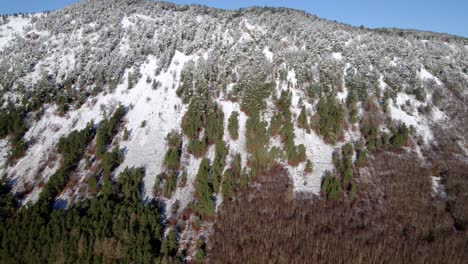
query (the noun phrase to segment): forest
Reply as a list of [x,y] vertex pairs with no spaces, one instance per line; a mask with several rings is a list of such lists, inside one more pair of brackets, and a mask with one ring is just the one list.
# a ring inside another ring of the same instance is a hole
[[232,10],[140,0],[86,0],[56,11],[32,15],[0,15],[0,222],[0,263],[441,263],[466,263],[468,258],[468,164],[467,159],[468,103],[468,39],[445,34],[394,29],[370,29],[343,24],[293,9],[261,7]]

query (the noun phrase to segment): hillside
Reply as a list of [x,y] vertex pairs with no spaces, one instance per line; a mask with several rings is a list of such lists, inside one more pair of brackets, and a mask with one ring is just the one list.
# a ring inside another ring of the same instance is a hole
[[[261,263],[273,258],[279,262],[368,262],[463,263],[468,242],[468,198],[468,39],[444,34],[394,29],[369,30],[332,22],[295,10],[280,8],[251,8],[234,11],[138,0],[89,0],[54,12],[31,15],[1,16],[0,21],[0,131],[1,218],[8,223],[0,229],[2,241],[1,262],[107,262],[192,261]],[[287,253],[274,249],[283,246],[291,251]],[[353,246],[360,247],[360,253],[354,253]]]

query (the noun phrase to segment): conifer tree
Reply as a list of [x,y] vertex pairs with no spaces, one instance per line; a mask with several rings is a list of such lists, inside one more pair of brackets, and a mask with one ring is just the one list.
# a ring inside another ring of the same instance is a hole
[[195,192],[197,200],[195,204],[195,209],[198,215],[205,219],[210,218],[214,216],[214,204],[212,198],[213,189],[210,185],[210,166],[208,158],[203,158],[200,165],[195,181]]
[[233,140],[237,140],[239,136],[238,132],[239,128],[239,123],[238,118],[239,114],[237,111],[233,111],[230,116],[228,122],[228,130],[230,134],[230,136]]
[[246,189],[248,187],[249,183],[249,176],[247,172],[247,168],[244,167],[242,171],[239,183],[241,189]]
[[174,192],[177,186],[177,181],[178,177],[177,172],[175,172],[173,171],[166,175],[166,179],[165,180],[163,194],[166,198],[170,198]]
[[307,160],[306,166],[305,168],[305,172],[310,173],[312,173],[313,169],[313,166],[311,161],[309,160]]
[[334,144],[341,137],[342,133],[342,128],[344,115],[344,111],[342,106],[332,96],[327,98],[321,98],[317,105],[317,113],[314,117],[314,121],[312,127],[316,130],[318,134],[322,135],[327,142]]
[[215,157],[213,163],[211,167],[212,181],[213,189],[214,193],[218,193],[219,191],[221,181],[224,168],[225,164],[225,158],[229,151],[224,141],[219,141],[216,143],[215,152]]
[[161,254],[165,256],[169,256],[174,257],[177,253],[177,251],[179,247],[179,243],[177,239],[177,233],[176,231],[173,227],[168,233],[161,246]]
[[399,128],[397,133],[391,138],[391,141],[392,145],[398,148],[400,148],[404,146],[407,142],[409,134],[409,130],[405,123],[402,123]]
[[233,197],[234,195],[236,183],[235,177],[233,174],[231,169],[227,169],[224,173],[222,187],[222,193],[225,198],[229,199]]
[[327,171],[325,176],[323,180],[322,181],[321,191],[322,193],[327,199],[332,200],[338,198],[340,191],[340,186],[337,180],[334,176],[332,176],[330,172]]
[[180,159],[182,152],[182,140],[180,135],[176,132],[171,132],[167,135],[166,139],[168,147],[168,149],[165,156],[165,164],[166,168],[170,170],[175,171],[179,170],[180,166]]
[[97,130],[96,141],[96,156],[101,157],[106,151],[108,144],[110,144],[117,131],[122,119],[126,112],[124,107],[121,104],[116,110],[113,115],[109,120],[105,119],[101,121]]
[[307,129],[308,127],[308,122],[307,117],[306,110],[305,106],[303,106],[299,116],[298,119],[298,127],[303,129]]
[[129,136],[129,132],[127,128],[125,128],[124,131],[123,136],[123,140],[126,141],[128,140]]
[[273,137],[277,136],[279,133],[283,122],[281,113],[276,113],[271,119],[269,130],[270,135]]

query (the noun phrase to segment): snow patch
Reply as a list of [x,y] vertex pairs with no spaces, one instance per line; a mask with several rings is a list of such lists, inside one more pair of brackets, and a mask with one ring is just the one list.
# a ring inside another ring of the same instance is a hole
[[131,28],[129,27],[136,25],[133,22],[132,23],[126,15],[122,20],[121,24],[123,29]]
[[[59,168],[60,158],[57,152],[57,147],[60,137],[68,135],[72,130],[81,130],[93,119],[96,125],[106,115],[110,114],[116,106],[120,103],[130,108],[125,118],[128,122],[126,126],[130,133],[130,140],[119,143],[126,153],[123,164],[116,171],[115,176],[126,167],[136,167],[143,166],[147,169],[144,179],[144,198],[152,197],[152,190],[157,175],[162,172],[161,170],[166,148],[165,136],[171,131],[179,129],[181,120],[186,108],[175,94],[176,87],[179,85],[180,73],[185,63],[191,60],[197,60],[199,56],[195,55],[188,56],[176,51],[169,68],[158,76],[154,76],[157,65],[157,59],[150,55],[140,69],[142,76],[133,89],[127,89],[127,82],[120,83],[113,93],[101,94],[89,101],[78,110],[71,111],[64,117],[57,116],[57,106],[48,106],[42,118],[28,130],[25,136],[25,140],[35,142],[27,151],[26,155],[14,165],[9,167],[5,164],[8,153],[7,140],[0,141],[0,174],[6,174],[14,183],[13,192],[23,191],[29,183],[45,181]],[[151,83],[147,83],[148,76],[162,83],[162,87],[153,91]],[[34,189],[26,198],[24,202],[37,200],[39,189]],[[189,167],[187,171],[191,172],[196,169]],[[142,127],[142,121],[146,121],[146,126]],[[124,75],[124,80],[128,75],[128,70]],[[195,165],[193,160],[187,163]]]
[[296,145],[303,144],[306,146],[306,155],[308,159],[310,159],[313,165],[313,169],[312,173],[305,173],[305,163],[301,163],[296,167],[292,167],[288,166],[288,171],[293,181],[295,193],[305,192],[319,195],[321,186],[322,179],[326,171],[332,171],[334,167],[332,161],[333,147],[327,144],[313,131],[310,133],[306,133],[304,129],[295,128],[295,141]]
[[266,58],[270,63],[273,62],[273,54],[270,50],[269,47],[265,47],[263,51],[263,55],[264,54]]
[[15,35],[20,34],[24,34],[23,29],[30,23],[31,19],[32,18],[28,17],[24,18],[20,16],[16,17],[9,16],[8,18],[8,22],[2,25],[0,25],[0,51],[13,39],[14,39]]
[[[432,131],[430,127],[431,122],[437,122],[446,119],[446,115],[436,107],[433,107],[431,116],[432,118],[430,119],[422,115],[416,110],[422,103],[415,99],[414,96],[403,93],[398,93],[396,100],[396,104],[390,104],[389,107],[392,118],[399,121],[404,122],[408,126],[412,125],[416,130],[419,135],[422,136],[425,142],[428,143],[433,140],[433,136]],[[405,112],[401,107],[403,105],[408,108]]]
[[437,85],[441,86],[443,83],[438,78],[434,76],[430,73],[424,68],[421,68],[420,75],[420,77],[422,81],[427,80],[434,80],[437,84]]
[[293,86],[293,88],[295,88],[297,84],[296,74],[294,69],[289,71],[288,70],[287,78],[288,82],[290,82]]
[[332,53],[332,58],[334,58],[336,60],[342,60],[342,53],[340,52],[334,52],[336,53]]
[[[153,197],[153,188],[157,175],[163,172],[163,167],[164,156],[166,152],[166,145],[165,138],[169,132],[176,130],[180,130],[180,125],[183,115],[186,111],[186,107],[176,95],[176,89],[179,84],[181,72],[185,63],[191,60],[197,60],[199,56],[188,56],[176,51],[169,68],[154,78],[154,74],[157,67],[157,61],[155,57],[151,55],[148,58],[147,62],[140,67],[140,73],[143,75],[133,89],[127,90],[127,86],[125,82],[117,87],[117,92],[121,94],[120,98],[128,104],[133,103],[133,108],[127,114],[127,128],[130,132],[130,137],[128,141],[122,142],[121,146],[127,151],[124,162],[119,168],[116,173],[117,174],[126,167],[136,167],[143,166],[147,170],[143,180],[144,186],[144,198]],[[151,83],[147,83],[148,77],[153,78],[162,84],[160,88],[156,90],[151,89]],[[141,126],[143,122],[147,122],[145,126]]]
[[258,25],[254,25],[250,24],[248,20],[247,19],[243,19],[240,25],[241,28],[245,27],[249,32],[258,32],[262,34],[265,34],[266,32],[262,27]]
[[447,194],[445,190],[445,188],[441,181],[442,180],[441,177],[431,176],[432,183],[432,187],[434,194],[442,198],[447,198]]
[[[286,166],[293,183],[295,193],[311,193],[317,195],[320,193],[322,179],[326,171],[332,171],[334,167],[332,160],[332,156],[334,148],[323,141],[322,138],[313,131],[309,133],[302,129],[295,126],[294,132],[295,138],[295,144],[298,145],[303,144],[306,148],[306,155],[307,159],[311,160],[313,167],[312,173],[306,173],[305,170],[306,162],[304,162],[295,167],[290,166]],[[292,94],[292,104],[291,109],[294,117],[296,117],[300,114],[301,110],[299,103],[301,96],[300,91],[294,90]],[[312,111],[312,105],[306,102],[304,102],[306,109]]]
[[[222,108],[224,115],[224,121],[225,125],[224,134],[223,140],[229,145],[229,154],[226,158],[226,165],[229,166],[235,154],[241,154],[241,161],[242,167],[246,167],[247,165],[246,137],[245,137],[247,117],[245,113],[240,110],[240,106],[238,102],[224,101],[218,101]],[[227,128],[228,120],[231,115],[236,110],[239,114],[238,118],[239,124],[239,128],[238,132],[239,136],[237,140],[233,140],[230,136]]]

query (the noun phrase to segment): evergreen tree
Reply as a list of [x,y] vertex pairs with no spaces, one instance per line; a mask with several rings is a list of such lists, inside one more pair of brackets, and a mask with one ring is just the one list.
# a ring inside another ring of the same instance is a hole
[[212,186],[210,186],[210,166],[208,158],[203,158],[200,165],[195,181],[195,192],[196,198],[195,209],[198,215],[205,219],[214,217],[214,203],[212,199],[212,195],[213,191]]
[[264,147],[268,142],[268,136],[266,128],[266,123],[261,121],[259,115],[256,114],[249,117],[246,122],[246,148],[249,153],[253,153],[257,151],[263,151]]
[[274,87],[274,83],[264,83],[259,85],[246,85],[244,88],[244,93],[242,99],[241,106],[241,110],[250,116],[254,115],[258,115],[266,106],[266,100],[270,95]]
[[274,137],[278,135],[282,126],[282,124],[283,122],[281,113],[278,112],[272,117],[269,128],[269,132],[272,137]]
[[313,166],[311,161],[309,160],[308,159],[306,164],[305,171],[307,173],[312,173],[313,169]]
[[129,132],[127,128],[125,128],[124,131],[123,136],[123,140],[126,141],[128,140],[129,136]]
[[249,183],[249,176],[247,172],[247,169],[244,167],[242,171],[239,183],[241,189],[246,189],[248,187]]
[[224,172],[222,187],[222,193],[225,198],[229,199],[233,197],[234,195],[236,184],[236,180],[234,175],[233,174],[231,169],[229,169]]
[[224,141],[219,141],[216,143],[215,152],[215,157],[213,163],[211,167],[212,180],[212,184],[214,193],[218,193],[219,191],[222,176],[225,165],[225,159],[229,151]]
[[175,257],[177,253],[179,247],[179,243],[177,237],[177,233],[176,231],[173,227],[168,233],[166,237],[163,241],[161,248],[161,253],[164,257],[165,256]]
[[112,142],[113,138],[117,132],[121,122],[126,112],[125,108],[121,104],[116,110],[111,118],[107,120],[107,119],[102,120],[99,125],[97,130],[96,141],[96,156],[101,157],[106,152],[107,146]]
[[303,106],[301,110],[300,114],[298,118],[298,127],[304,129],[308,129],[309,125],[308,124],[306,110],[305,106]]
[[327,171],[325,176],[323,180],[322,181],[321,191],[322,193],[327,199],[332,200],[338,198],[340,191],[340,187],[339,183],[335,177],[331,175],[331,173]]
[[204,263],[205,259],[205,253],[203,249],[204,248],[200,248],[195,255],[195,263],[199,264]]
[[239,128],[239,123],[238,118],[239,114],[237,111],[233,111],[230,116],[228,122],[228,130],[230,134],[230,136],[233,140],[237,140],[239,136],[238,132]]
[[183,144],[181,136],[177,133],[176,132],[172,132],[167,135],[166,139],[168,147],[166,154],[164,159],[166,168],[170,170],[175,171],[179,170],[180,166],[180,160],[182,153],[182,144]]
[[344,111],[341,105],[332,97],[326,98],[321,98],[318,103],[317,108],[317,113],[314,117],[314,120],[312,126],[319,134],[323,136],[326,141],[334,144],[342,135],[342,127],[344,120]]
[[170,198],[174,192],[177,186],[177,178],[178,180],[177,173],[175,172],[170,172],[167,176],[165,180],[163,195],[167,198]]
[[187,151],[191,154],[198,158],[199,158],[203,157],[206,153],[208,149],[208,141],[207,137],[204,137],[200,140],[191,140],[188,145],[187,147]]
[[[205,94],[201,94],[193,97],[190,103],[188,110],[183,118],[181,126],[184,133],[191,140],[189,144],[190,153],[191,153],[198,157],[202,157],[208,146],[222,139],[224,132],[224,114],[221,108]],[[206,130],[203,139],[199,139],[200,135],[203,130]]]
[[95,175],[91,175],[88,179],[87,182],[88,186],[88,190],[92,193],[96,193],[97,191],[97,179]]
[[165,166],[170,170],[178,170],[180,166],[180,157],[179,150],[170,148],[167,152],[165,156]]
[[397,134],[394,135],[391,139],[391,141],[392,145],[398,148],[400,148],[406,145],[409,135],[409,130],[405,123],[402,123],[399,128]]

